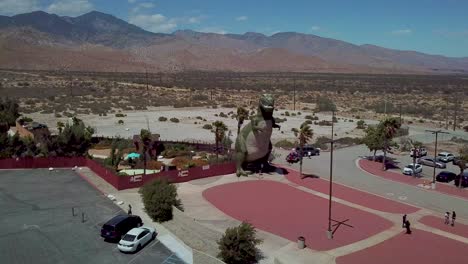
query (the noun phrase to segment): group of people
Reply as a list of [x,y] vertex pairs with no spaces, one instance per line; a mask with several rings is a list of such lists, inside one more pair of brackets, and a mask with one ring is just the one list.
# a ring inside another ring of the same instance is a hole
[[452,211],[451,222],[450,219],[450,212],[446,212],[445,215],[445,222],[443,222],[447,225],[449,225],[454,226],[456,217],[456,212],[454,211]]
[[[448,225],[454,226],[456,218],[456,212],[454,211],[452,211],[452,215],[450,218],[450,212],[446,212],[445,215],[445,224]],[[411,225],[408,219],[406,214],[403,215],[402,223],[402,227],[405,228],[406,228],[406,234],[411,234],[412,232],[410,228],[410,224]]]

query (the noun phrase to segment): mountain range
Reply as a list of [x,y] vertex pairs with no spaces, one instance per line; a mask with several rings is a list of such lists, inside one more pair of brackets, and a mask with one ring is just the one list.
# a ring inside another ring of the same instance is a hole
[[221,71],[277,71],[349,73],[421,73],[468,74],[468,58],[454,58],[411,51],[394,50],[372,45],[356,45],[342,41],[313,35],[293,32],[283,32],[268,36],[259,33],[249,32],[242,34],[222,34],[197,32],[190,30],[180,30],[171,34],[151,33],[111,15],[95,11],[76,17],[59,16],[40,11],[12,16],[0,16],[0,68],[99,71],[169,71],[192,70]]

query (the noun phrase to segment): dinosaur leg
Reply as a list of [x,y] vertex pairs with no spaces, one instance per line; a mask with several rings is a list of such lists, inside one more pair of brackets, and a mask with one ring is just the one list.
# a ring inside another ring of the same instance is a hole
[[245,141],[242,136],[238,136],[236,140],[236,147],[235,145],[236,153],[236,174],[238,177],[243,176],[247,176],[248,174],[243,170],[242,166],[245,161],[247,157],[247,150],[245,145]]

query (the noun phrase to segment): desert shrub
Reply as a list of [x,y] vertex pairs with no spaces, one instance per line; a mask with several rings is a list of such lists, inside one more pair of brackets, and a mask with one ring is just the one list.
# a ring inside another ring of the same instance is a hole
[[171,162],[171,164],[175,166],[179,169],[183,169],[188,167],[187,165],[191,160],[185,157],[175,157]]
[[301,112],[297,112],[297,115],[301,115],[302,113]]
[[285,113],[285,116],[290,116],[290,115],[289,111],[285,111],[284,115]]
[[291,131],[295,133],[298,133],[298,129],[296,128],[292,128]]
[[55,113],[54,117],[55,116],[57,118],[59,118],[63,116],[59,113]]
[[330,99],[327,97],[322,96],[318,96],[316,100],[316,111],[320,112],[327,111],[336,111],[336,106],[334,102]]
[[306,124],[310,125],[314,123],[313,122],[312,120],[307,120],[303,123]]
[[167,121],[168,120],[167,117],[162,116],[158,118],[158,121],[163,122]]
[[120,125],[123,125],[124,123],[124,121],[122,120],[118,120],[118,122],[116,122]]
[[321,136],[317,138],[315,143],[313,144],[314,146],[323,150],[327,150],[328,148],[328,143],[330,142],[330,138],[323,136]]
[[171,118],[170,121],[174,123],[178,123],[181,121],[177,118]]
[[285,139],[278,141],[274,146],[279,148],[283,148],[288,149],[293,148],[295,147],[295,143]]
[[192,95],[192,100],[199,101],[206,101],[210,98],[207,95],[197,94],[193,96]]
[[217,243],[218,243],[219,252],[218,257],[228,264],[234,264],[257,263],[261,257],[261,253],[257,246],[262,243],[262,240],[256,237],[256,232],[253,226],[248,223],[244,222],[236,227],[228,228],[225,233]]
[[320,126],[331,126],[332,124],[332,122],[327,120],[322,120],[316,123],[314,121],[314,124],[316,124]]
[[173,106],[175,108],[179,108],[190,107],[190,102],[185,100],[181,100],[183,101],[176,101]]
[[319,120],[319,118],[317,116],[307,115],[303,118],[310,120]]
[[224,112],[220,112],[219,117],[227,118],[228,117]]
[[285,118],[273,118],[275,119],[275,123],[278,123],[276,124],[285,122],[288,120]]
[[336,140],[336,142],[337,144],[349,146],[362,144],[362,139],[360,138],[347,137],[343,137]]
[[291,113],[291,116],[296,116],[296,113]]
[[204,120],[203,119],[201,116],[197,116],[196,119],[200,120]]
[[450,141],[461,144],[468,144],[468,140],[458,137],[454,136],[450,139]]
[[117,114],[116,112],[115,117],[126,117],[126,114],[118,113]]
[[203,129],[211,130],[212,129],[212,125],[210,124],[205,124],[203,127]]
[[365,122],[363,120],[359,120],[357,123],[357,129],[365,129]]
[[151,219],[157,222],[163,222],[171,220],[173,216],[172,210],[173,206],[182,208],[181,200],[177,198],[177,189],[175,185],[170,183],[163,179],[158,179],[147,184],[140,188],[139,192],[142,198],[146,213],[151,217]]
[[233,103],[227,103],[220,105],[225,108],[233,108],[237,107],[237,105]]

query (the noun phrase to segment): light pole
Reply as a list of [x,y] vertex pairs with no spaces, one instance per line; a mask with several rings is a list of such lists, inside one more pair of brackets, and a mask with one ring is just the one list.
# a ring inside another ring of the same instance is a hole
[[449,134],[446,132],[444,132],[440,130],[425,130],[428,132],[432,132],[430,133],[435,134],[435,146],[433,164],[433,177],[432,186],[431,184],[432,189],[435,189],[436,187],[436,180],[435,176],[436,172],[436,162],[437,152],[438,134],[440,133],[445,134]]
[[333,239],[332,223],[331,209],[332,211],[332,192],[333,172],[333,159],[334,139],[334,125],[335,113],[336,112],[332,111],[332,121],[331,134],[331,138],[330,145],[331,143],[330,162],[329,191],[328,222],[328,226],[327,235],[329,239]]

